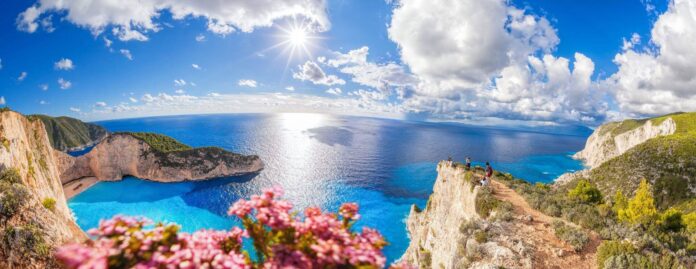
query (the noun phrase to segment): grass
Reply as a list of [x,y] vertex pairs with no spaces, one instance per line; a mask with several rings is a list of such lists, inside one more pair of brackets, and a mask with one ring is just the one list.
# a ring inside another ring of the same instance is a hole
[[677,126],[676,133],[696,133],[696,112],[685,113],[681,112],[674,113],[652,118],[638,119],[630,119],[619,122],[611,122],[603,125],[600,131],[600,135],[603,135],[610,131],[613,137],[614,136],[633,130],[645,124],[648,120],[652,121],[653,125],[659,125],[667,119],[672,118],[675,122]]
[[42,199],[42,203],[43,207],[47,209],[52,211],[55,209],[56,201],[55,199],[49,197]]
[[175,139],[168,136],[154,133],[138,132],[125,132],[119,134],[125,134],[130,135],[145,142],[157,151],[164,153],[180,151],[184,151],[193,149],[193,148],[180,142]]

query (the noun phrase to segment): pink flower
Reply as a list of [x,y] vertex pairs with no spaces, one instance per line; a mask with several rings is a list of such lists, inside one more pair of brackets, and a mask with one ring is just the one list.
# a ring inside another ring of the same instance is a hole
[[345,203],[340,206],[339,211],[339,212],[344,219],[353,220],[358,220],[361,216],[357,213],[359,208],[358,204],[354,203]]

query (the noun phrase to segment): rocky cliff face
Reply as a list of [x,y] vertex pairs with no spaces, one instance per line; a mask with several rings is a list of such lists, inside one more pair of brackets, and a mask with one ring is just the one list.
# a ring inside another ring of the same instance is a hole
[[210,147],[168,152],[163,152],[156,150],[147,143],[131,135],[125,134],[112,134],[94,147],[89,153],[77,157],[73,157],[59,151],[54,151],[53,154],[59,162],[61,182],[65,183],[75,179],[86,177],[95,177],[101,180],[119,180],[124,176],[129,175],[150,180],[164,182],[175,182],[187,180],[198,180],[257,172],[263,169],[264,165],[258,156],[248,156],[232,153],[219,148]]
[[[17,213],[9,214],[4,207],[0,232],[2,238],[0,246],[0,268],[47,268],[54,267],[50,254],[53,247],[64,243],[85,240],[86,236],[75,223],[67,206],[63,191],[58,168],[58,161],[54,156],[52,147],[42,122],[38,120],[31,121],[20,114],[10,111],[0,112],[0,139],[2,143],[0,147],[0,170],[16,169],[21,179],[18,183],[12,183],[13,188],[4,188],[0,197],[7,198],[12,196],[12,190],[26,189],[21,195],[14,195],[15,200],[21,198]],[[11,183],[5,183],[7,187]]]
[[652,138],[673,134],[676,132],[676,125],[672,118],[667,118],[659,124],[654,124],[653,120],[648,120],[641,126],[614,136],[611,129],[617,127],[613,124],[605,124],[596,129],[588,139],[585,148],[581,151],[575,154],[575,157],[584,161],[587,166],[594,168],[600,165],[606,161],[622,154],[628,150]]

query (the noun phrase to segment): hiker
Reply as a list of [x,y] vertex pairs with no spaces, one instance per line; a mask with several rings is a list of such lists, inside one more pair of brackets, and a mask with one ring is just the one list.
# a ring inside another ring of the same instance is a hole
[[491,178],[493,173],[493,170],[489,162],[486,162],[486,167],[484,179],[482,181],[482,185],[488,184],[488,182]]
[[471,159],[470,157],[466,157],[466,170],[470,170],[471,168]]
[[447,162],[448,166],[452,167],[453,165],[453,161],[451,156],[449,156]]

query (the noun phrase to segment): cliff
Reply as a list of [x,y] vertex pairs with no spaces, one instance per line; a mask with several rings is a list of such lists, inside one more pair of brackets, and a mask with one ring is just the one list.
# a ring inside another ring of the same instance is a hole
[[604,193],[612,195],[619,190],[626,194],[632,194],[637,188],[641,179],[647,179],[652,186],[657,205],[661,210],[696,197],[696,113],[677,113],[649,119],[637,120],[628,120],[621,122],[608,123],[599,127],[588,140],[585,148],[575,156],[583,159],[590,168],[573,174],[565,174],[556,181],[562,184],[581,178],[587,179],[594,183]]
[[87,177],[95,177],[100,180],[118,180],[127,175],[150,180],[164,182],[174,182],[188,180],[196,180],[239,175],[257,172],[263,169],[264,165],[258,156],[247,156],[229,152],[217,147],[190,148],[169,137],[154,134],[132,133],[117,133],[108,136],[85,155],[73,157],[59,151],[54,151],[53,155],[58,159],[61,182],[66,183],[72,180]]
[[424,210],[413,205],[406,223],[411,242],[401,260],[421,268],[595,268],[595,254],[599,239],[595,235],[583,250],[576,251],[568,244],[557,238],[551,225],[555,221],[560,221],[531,208],[523,198],[505,185],[498,182],[506,180],[497,177],[488,187],[477,186],[476,182],[480,177],[482,170],[466,171],[463,166],[442,161],[437,165],[438,175],[432,193]]
[[53,148],[62,151],[78,150],[79,149],[94,145],[106,137],[109,133],[104,128],[95,124],[82,122],[80,120],[68,117],[52,117],[45,115],[31,115],[27,118],[34,119],[40,119],[44,125],[50,141]]
[[672,118],[668,118],[661,120],[654,119],[640,120],[630,120],[605,124],[596,129],[588,139],[585,148],[581,151],[575,154],[575,158],[582,159],[588,167],[594,168],[611,159],[622,154],[635,146],[655,137],[673,134],[676,130],[676,124]]
[[85,240],[86,236],[75,223],[67,206],[63,191],[58,168],[58,161],[52,153],[54,151],[42,121],[29,119],[15,112],[5,111],[0,113],[0,140],[3,144],[0,148],[0,170],[2,174],[0,181],[0,241],[0,268],[55,268],[50,253],[53,247],[69,242]]

